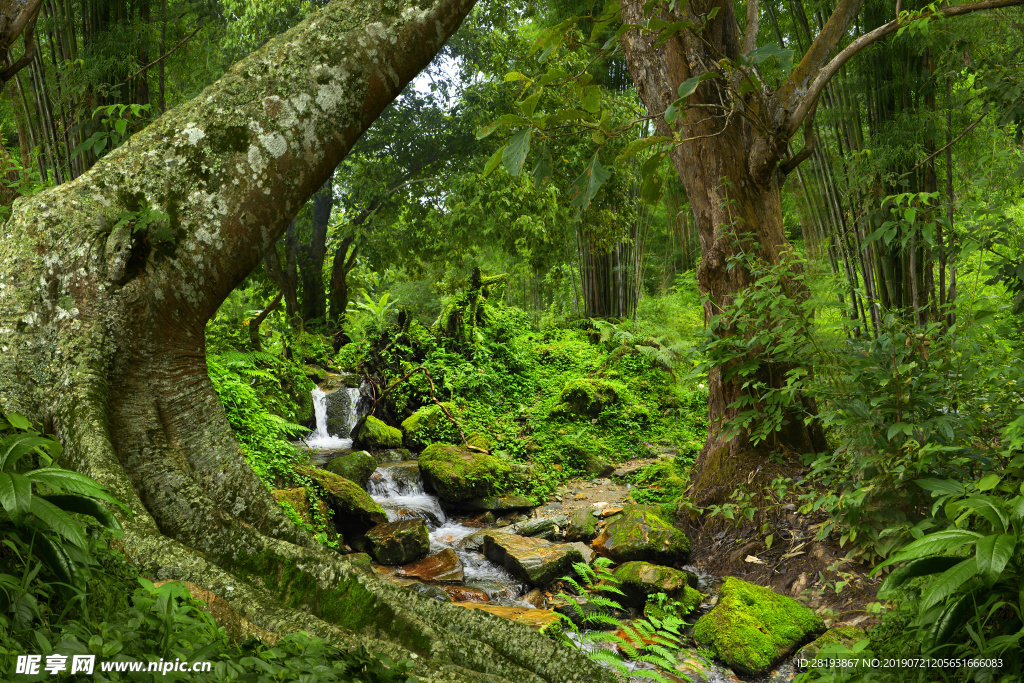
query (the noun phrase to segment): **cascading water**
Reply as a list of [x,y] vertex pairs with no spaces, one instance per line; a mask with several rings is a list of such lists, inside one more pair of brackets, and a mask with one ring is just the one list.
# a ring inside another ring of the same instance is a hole
[[432,554],[452,547],[464,565],[465,585],[485,592],[493,604],[527,606],[520,598],[528,588],[502,568],[492,563],[482,555],[481,529],[467,526],[449,518],[442,508],[438,498],[425,492],[417,462],[411,461],[384,465],[375,471],[367,485],[371,497],[383,507],[390,520],[423,518],[428,526]]
[[327,394],[318,388],[312,390],[316,430],[303,440],[308,448],[328,450],[352,448],[352,440],[349,436],[358,419],[357,405],[360,397],[360,389],[352,388],[345,388],[349,401],[349,413],[347,417],[346,437],[342,437],[330,434],[327,426],[328,418]]

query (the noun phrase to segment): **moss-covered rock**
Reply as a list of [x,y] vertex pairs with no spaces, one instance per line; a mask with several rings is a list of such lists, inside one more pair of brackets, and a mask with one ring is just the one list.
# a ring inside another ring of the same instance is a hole
[[688,562],[690,552],[690,542],[686,535],[663,519],[652,506],[625,506],[621,513],[613,516],[600,534],[591,544],[597,553],[619,563],[633,561],[642,561],[665,565]]
[[589,508],[585,508],[572,511],[569,514],[569,522],[565,530],[565,539],[572,541],[580,541],[589,542],[595,538],[599,532],[598,519]]
[[359,421],[353,431],[354,445],[360,448],[374,450],[399,448],[402,444],[402,431],[390,426],[373,416],[366,416]]
[[379,464],[403,462],[413,460],[417,457],[408,449],[404,448],[397,448],[393,449],[385,449],[374,452],[373,455]]
[[[422,450],[432,443],[439,441],[454,440],[458,439],[459,433],[447,418],[441,408],[436,404],[429,404],[420,408],[401,423],[401,430],[403,434],[403,442],[407,448],[418,451]],[[453,414],[456,409],[453,403],[444,403],[444,408]]]
[[345,387],[332,390],[325,390],[326,425],[328,434],[342,438],[350,437],[350,422],[354,411],[353,398]]
[[698,643],[712,649],[718,658],[734,669],[744,674],[757,675],[767,670],[776,662],[791,652],[810,635],[824,629],[824,621],[811,610],[791,598],[779,594],[767,588],[752,584],[733,577],[727,577],[722,586],[718,604],[712,611],[698,620],[693,630],[693,636]]
[[463,449],[455,446],[443,444],[432,444],[421,455],[418,462],[424,480],[436,490],[439,496],[449,501],[456,502],[465,501],[476,498],[485,498],[501,492],[508,484],[512,471],[508,462],[497,457]]
[[378,562],[385,565],[405,565],[428,555],[430,542],[425,522],[421,519],[410,519],[378,524],[367,532],[364,541],[371,556]]
[[486,532],[483,537],[484,541],[484,554],[490,560],[504,567],[515,576],[536,586],[543,586],[564,575],[571,572],[572,564],[583,560],[581,553],[570,544],[555,544],[542,539],[497,532]]
[[668,597],[681,603],[685,613],[689,613],[699,605],[703,598],[702,594],[693,587],[697,578],[689,572],[643,562],[626,562],[615,570],[614,575],[620,582],[619,587],[625,595],[621,597],[622,604],[627,606],[642,607],[647,601],[648,596],[658,593],[665,593]]
[[366,451],[352,451],[331,459],[325,466],[324,469],[361,485],[365,487],[367,481],[377,467],[377,460]]
[[305,466],[294,468],[298,474],[309,477],[320,491],[322,499],[333,512],[334,527],[346,538],[354,538],[360,536],[373,526],[387,521],[387,516],[383,508],[370,497],[360,486],[349,480],[327,471]]
[[596,417],[605,409],[621,402],[624,391],[621,384],[601,379],[591,378],[575,378],[565,384],[559,395],[559,403],[554,410],[554,414]]
[[466,438],[466,445],[483,451],[490,451],[492,447],[491,439],[486,435],[479,432],[470,433]]
[[839,626],[830,629],[813,641],[799,650],[796,655],[795,659],[816,659],[823,648],[828,645],[839,644],[848,647],[867,637],[866,632],[862,628],[855,626]]

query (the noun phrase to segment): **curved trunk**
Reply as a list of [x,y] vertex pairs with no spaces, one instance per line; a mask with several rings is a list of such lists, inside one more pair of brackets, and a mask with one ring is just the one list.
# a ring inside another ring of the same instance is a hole
[[597,681],[611,678],[587,659],[519,626],[429,600],[365,576],[289,522],[243,458],[206,371],[204,327],[224,299],[262,259],[309,196],[321,187],[365,128],[436,53],[473,5],[472,0],[347,0],[332,3],[239,64],[197,98],[169,112],[71,183],[16,201],[0,241],[0,406],[40,419],[64,444],[67,465],[99,480],[134,511],[121,544],[128,557],[156,578],[190,580],[224,597],[243,617],[272,632],[307,630],[345,646],[360,644],[384,653],[419,652],[427,681]]
[[[768,117],[758,93],[750,94],[728,114],[713,108],[734,98],[721,78],[703,82],[688,100],[685,114],[670,128],[662,115],[677,98],[677,87],[684,81],[707,71],[706,65],[716,65],[724,54],[734,58],[741,52],[739,31],[732,2],[717,0],[690,3],[676,15],[663,8],[661,16],[670,22],[685,19],[698,25],[714,6],[720,10],[699,37],[682,31],[659,46],[657,33],[633,29],[623,36],[623,50],[635,84],[646,107],[654,117],[660,135],[676,134],[687,141],[673,149],[670,157],[689,197],[701,246],[701,261],[696,274],[701,293],[706,296],[705,321],[730,304],[738,293],[752,284],[751,272],[741,263],[730,265],[730,259],[739,253],[738,242],[758,244],[758,257],[773,265],[790,246],[784,234],[780,198],[781,175],[776,166],[786,145],[783,137],[757,128],[735,109],[742,106],[754,116]],[[798,454],[825,448],[823,433],[818,425],[805,426],[801,412],[791,412],[782,431],[776,434],[775,443],[752,446],[747,429],[727,438],[722,425],[734,416],[733,402],[745,393],[742,384],[750,378],[724,379],[721,366],[709,371],[709,436],[695,464],[691,490],[699,506],[724,501],[740,482],[758,486],[771,480],[770,453]],[[762,361],[758,378],[771,386],[782,387],[787,366]],[[623,0],[622,9],[624,23],[645,24],[644,0]],[[805,295],[794,286],[791,296]]]

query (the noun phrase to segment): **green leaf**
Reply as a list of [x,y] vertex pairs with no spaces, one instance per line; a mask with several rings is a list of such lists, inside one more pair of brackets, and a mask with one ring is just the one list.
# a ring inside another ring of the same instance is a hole
[[0,440],[0,471],[14,469],[21,457],[39,447],[49,447],[55,442],[48,438],[29,434],[13,433]]
[[615,159],[616,164],[633,156],[642,151],[660,143],[671,141],[672,137],[660,136],[652,136],[643,138],[629,142],[621,153]]
[[483,170],[483,177],[487,177],[497,168],[501,161],[504,152],[508,145],[504,145],[497,150],[489,159],[486,163]]
[[521,116],[513,114],[504,114],[493,122],[479,129],[476,134],[477,139],[483,139],[487,137],[500,127],[506,125],[528,124],[529,120]]
[[128,123],[125,119],[120,119],[114,122],[114,126],[116,131],[119,135],[124,136],[126,132]]
[[550,69],[538,79],[537,84],[540,87],[545,86],[556,80],[566,78],[569,74],[565,71],[556,67]]
[[688,79],[682,82],[678,88],[677,92],[679,98],[685,98],[693,94],[696,90],[700,83],[713,78],[718,78],[721,76],[716,72],[710,71]]
[[0,504],[8,514],[15,525],[20,525],[25,515],[30,511],[32,496],[31,481],[23,475],[13,472],[0,472]]
[[1009,521],[1007,516],[996,501],[988,496],[977,495],[969,498],[961,502],[961,508],[968,508],[973,510],[991,524],[994,529],[1000,532],[1006,532]]
[[586,86],[581,93],[581,104],[584,110],[593,114],[597,114],[600,110],[601,87],[597,86]]
[[740,61],[745,65],[753,64],[758,65],[769,59],[776,59],[784,70],[788,70],[792,64],[794,54],[792,50],[779,47],[777,44],[768,44],[754,50],[742,56]]
[[949,529],[928,535],[909,544],[898,552],[896,556],[879,565],[877,569],[902,560],[916,559],[924,556],[955,551],[967,544],[975,542],[982,538],[982,534],[973,531],[961,529]]
[[1001,480],[1001,476],[994,473],[986,476],[979,481],[977,485],[977,488],[982,491],[987,491],[996,487]]
[[662,163],[668,156],[668,152],[657,152],[649,159],[645,162],[641,168],[641,181],[640,196],[643,201],[649,204],[655,204],[659,201],[664,187],[664,183],[659,171]]
[[932,606],[944,600],[953,594],[965,583],[977,575],[978,569],[975,557],[971,557],[958,564],[939,575],[925,588],[922,594],[921,611],[926,610]]
[[103,504],[84,496],[67,494],[41,496],[46,500],[52,503],[64,511],[87,515],[93,517],[96,521],[119,537],[124,534],[121,526],[115,517]]
[[527,76],[517,71],[513,71],[506,73],[503,79],[503,82],[524,81],[530,80]]
[[581,174],[574,181],[571,189],[572,205],[586,209],[601,187],[610,178],[611,173],[602,167],[599,160],[599,154],[595,153],[591,161]]
[[977,569],[988,585],[994,584],[1012,557],[1016,542],[1015,536],[1007,534],[985,536],[977,542],[976,553]]
[[543,183],[545,179],[552,177],[552,166],[550,152],[545,144],[533,169],[532,174],[535,189],[539,189]]
[[518,132],[509,142],[502,155],[502,162],[507,172],[512,176],[516,176],[520,173],[529,150],[531,137],[533,130],[531,126]]
[[593,120],[592,114],[575,109],[569,109],[556,112],[537,120],[543,122],[543,126],[577,120],[585,120],[589,121]]
[[110,494],[97,482],[89,477],[73,471],[57,467],[48,467],[26,472],[25,476],[37,483],[45,485],[56,491],[62,490],[67,492],[79,494],[102,500],[117,505],[127,512],[128,508]]
[[86,539],[81,526],[71,515],[41,497],[35,496],[30,499],[29,511],[56,533],[71,543],[82,548],[86,548]]
[[6,418],[15,429],[23,430],[27,430],[31,429],[31,423],[27,418],[19,413],[13,412],[9,413],[5,413]]
[[525,116],[530,117],[532,116],[536,108],[536,106],[542,94],[541,90],[538,91],[528,97],[519,103],[519,107]]
[[913,578],[935,574],[945,571],[963,561],[963,557],[947,556],[937,556],[915,560],[893,571],[885,580],[879,590],[879,595],[887,591],[897,589]]

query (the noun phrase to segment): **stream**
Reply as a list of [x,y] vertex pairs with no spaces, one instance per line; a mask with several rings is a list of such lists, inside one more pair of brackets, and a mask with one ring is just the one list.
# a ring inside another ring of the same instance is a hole
[[[482,551],[483,533],[491,528],[508,526],[508,521],[483,526],[466,524],[472,517],[446,511],[437,497],[427,492],[416,460],[381,463],[371,476],[365,487],[370,495],[385,511],[390,521],[423,518],[429,532],[430,556],[450,547],[463,563],[464,581],[460,585],[486,593],[490,605],[524,608],[536,607],[523,598],[531,588],[485,557]],[[310,464],[320,467],[334,457],[337,450],[352,449],[351,431],[359,419],[360,389],[351,388],[337,389],[348,393],[348,412],[345,437],[330,434],[327,425],[327,394],[318,388],[313,390],[316,430],[298,444],[311,449]],[[684,659],[697,665],[685,672],[693,682],[718,683],[742,683],[740,679],[728,668],[716,662],[707,662],[693,650],[683,649]],[[717,579],[698,567],[683,567],[697,576],[699,590],[709,596],[689,621],[694,621],[717,603]],[[763,676],[746,680],[750,683],[786,683],[795,677],[796,671],[788,659]],[[609,645],[580,639],[569,633],[571,639],[585,652]],[[656,668],[645,663],[625,659],[626,666],[639,677],[643,671]],[[402,579],[401,572],[396,572],[393,577]]]

